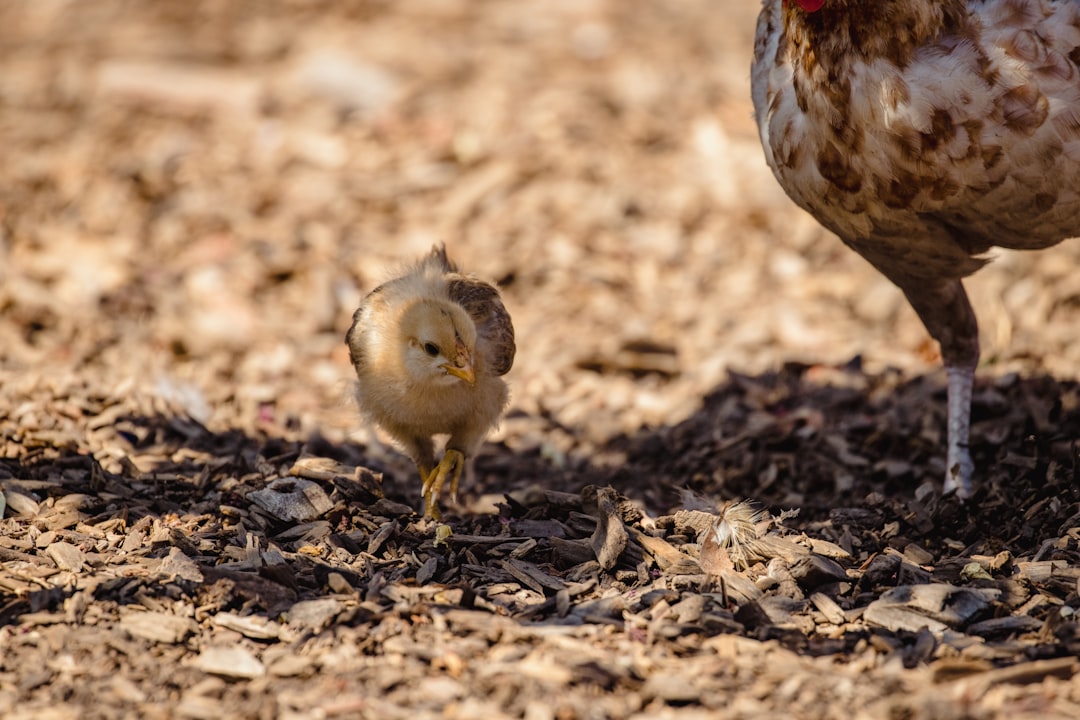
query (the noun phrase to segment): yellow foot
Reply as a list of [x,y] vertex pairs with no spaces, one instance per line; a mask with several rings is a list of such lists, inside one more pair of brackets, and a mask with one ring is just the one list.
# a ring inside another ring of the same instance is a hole
[[464,455],[459,450],[447,449],[443,457],[436,467],[424,479],[422,493],[425,503],[425,515],[437,520],[442,516],[438,506],[438,500],[443,486],[449,477],[451,498],[456,504],[458,486],[465,463]]

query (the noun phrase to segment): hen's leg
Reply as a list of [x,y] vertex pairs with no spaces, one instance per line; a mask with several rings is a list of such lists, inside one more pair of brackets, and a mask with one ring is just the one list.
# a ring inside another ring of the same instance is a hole
[[973,464],[968,450],[972,388],[979,352],[977,320],[960,279],[938,280],[914,279],[908,278],[896,281],[932,337],[939,342],[947,374],[948,408],[947,432],[948,442],[946,476],[943,490],[947,493],[956,492],[959,497],[966,498],[972,494]]
[[974,468],[968,448],[969,441],[971,396],[974,377],[974,368],[947,366],[948,416],[948,444],[946,474],[943,488],[945,493],[955,492],[961,498],[969,498],[972,493],[972,477]]

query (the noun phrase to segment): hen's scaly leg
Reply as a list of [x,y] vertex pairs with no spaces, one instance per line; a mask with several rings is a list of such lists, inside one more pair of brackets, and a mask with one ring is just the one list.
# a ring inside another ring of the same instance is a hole
[[954,492],[961,498],[971,497],[972,488],[973,463],[968,450],[972,387],[979,354],[977,321],[960,279],[934,280],[903,278],[899,280],[892,278],[900,287],[932,337],[939,342],[946,370],[948,386],[947,427],[948,441],[946,475],[944,486],[944,493]]
[[465,458],[462,452],[452,449],[447,449],[439,464],[430,472],[424,481],[422,496],[425,501],[425,514],[437,520],[442,516],[438,506],[438,500],[443,486],[449,478],[452,497],[456,498],[459,481],[465,465]]
[[944,493],[956,492],[959,498],[969,498],[972,493],[972,477],[974,468],[968,447],[969,440],[971,396],[975,369],[962,367],[947,367],[948,416],[947,420],[948,444],[946,474],[944,485]]

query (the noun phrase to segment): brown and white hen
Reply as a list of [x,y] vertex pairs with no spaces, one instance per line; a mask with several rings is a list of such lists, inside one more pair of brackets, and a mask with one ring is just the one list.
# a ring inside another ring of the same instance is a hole
[[968,448],[971,390],[979,353],[976,318],[960,280],[987,262],[983,254],[993,246],[1016,249],[1041,249],[1080,233],[1080,1],[1069,0],[764,0],[758,23],[752,71],[753,104],[766,159],[788,195],[898,286],[940,346],[948,377],[948,442],[945,491],[970,496],[973,467]]

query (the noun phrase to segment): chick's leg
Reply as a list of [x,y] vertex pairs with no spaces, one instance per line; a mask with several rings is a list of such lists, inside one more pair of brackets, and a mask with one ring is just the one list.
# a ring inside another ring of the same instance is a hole
[[442,489],[448,478],[450,482],[450,489],[452,496],[456,497],[460,477],[465,466],[465,455],[460,451],[448,448],[440,462],[428,475],[424,482],[422,493],[425,503],[425,514],[437,520],[442,516],[438,506],[438,500]]
[[969,437],[972,387],[979,354],[977,321],[960,279],[933,281],[922,280],[898,282],[894,279],[901,288],[933,338],[939,342],[946,370],[948,385],[947,428],[948,444],[944,493],[955,492],[959,498],[968,498],[972,493],[972,477],[974,468],[968,447]]
[[434,457],[434,444],[431,438],[410,436],[402,433],[397,436],[397,440],[405,451],[412,459],[418,471],[422,485],[426,489],[429,479],[436,468]]

